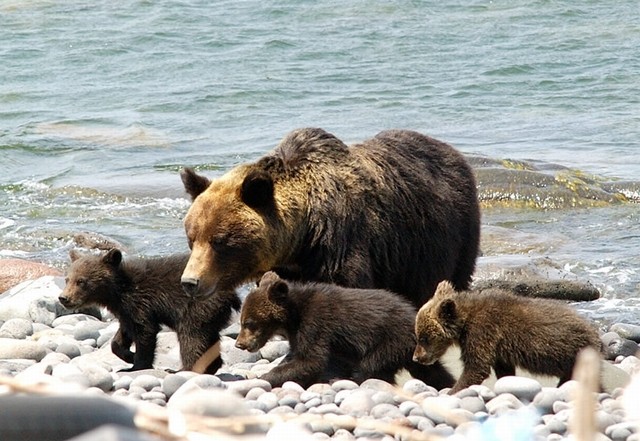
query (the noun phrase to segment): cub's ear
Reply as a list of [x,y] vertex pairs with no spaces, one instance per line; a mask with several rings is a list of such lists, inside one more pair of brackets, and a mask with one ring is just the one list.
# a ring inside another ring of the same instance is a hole
[[192,201],[200,194],[207,189],[211,182],[208,178],[197,174],[192,168],[185,168],[180,172],[180,176],[183,183],[186,191],[190,196]]
[[284,305],[286,302],[288,297],[289,287],[285,281],[280,280],[276,282],[271,286],[269,288],[269,294],[268,298],[273,302],[280,305]]
[[69,254],[71,261],[72,262],[73,262],[80,258],[82,255],[79,251],[75,249],[71,249],[69,253]]
[[241,200],[250,207],[256,209],[265,209],[273,206],[274,202],[274,185],[272,177],[265,170],[252,170],[247,175],[242,183],[241,192]]
[[448,323],[454,322],[457,317],[456,302],[452,299],[447,299],[442,302],[438,310],[438,314],[441,319]]
[[122,254],[120,250],[113,248],[108,251],[103,257],[103,262],[114,267],[118,267],[120,264],[122,260]]

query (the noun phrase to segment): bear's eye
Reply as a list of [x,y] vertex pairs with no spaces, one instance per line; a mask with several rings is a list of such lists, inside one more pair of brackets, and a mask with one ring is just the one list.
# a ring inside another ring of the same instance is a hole
[[429,341],[428,337],[424,336],[421,336],[419,339],[419,343],[424,346],[428,346],[429,342]]
[[257,328],[257,326],[255,322],[251,320],[246,320],[241,326],[245,328],[250,331],[255,331]]
[[80,287],[82,287],[86,286],[86,280],[82,278],[80,278],[76,280],[76,285]]

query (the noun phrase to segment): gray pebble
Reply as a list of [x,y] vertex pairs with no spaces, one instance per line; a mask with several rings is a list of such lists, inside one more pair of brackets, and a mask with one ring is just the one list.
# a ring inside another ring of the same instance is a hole
[[80,348],[78,344],[69,342],[63,342],[58,345],[55,350],[57,352],[65,355],[72,359],[81,355]]
[[552,433],[549,429],[549,427],[543,424],[536,424],[532,429],[532,435],[533,439],[545,439]]
[[493,399],[486,403],[487,410],[489,414],[499,416],[508,411],[519,409],[525,405],[514,395],[510,393],[505,393],[497,396]]
[[278,401],[278,405],[283,406],[288,406],[292,408],[296,408],[294,407],[300,402],[297,396],[293,395],[285,395],[285,396],[279,399]]
[[620,337],[631,340],[635,341],[636,343],[640,343],[640,326],[631,324],[619,323],[611,326],[610,331],[617,333]]
[[449,437],[453,435],[455,433],[454,428],[445,424],[437,424],[431,431],[431,433],[437,436],[444,437]]
[[438,424],[445,423],[446,417],[445,418],[446,413],[453,409],[459,408],[460,406],[461,400],[454,396],[444,395],[442,396],[425,398],[422,402],[422,408],[427,418],[431,419],[436,425]]
[[31,301],[28,308],[28,313],[31,320],[36,323],[44,324],[49,326],[51,326],[57,315],[57,308],[58,300],[52,297],[45,296]]
[[544,415],[542,418],[545,425],[550,433],[563,434],[567,431],[567,422],[562,420],[563,419],[558,418],[554,415]]
[[6,321],[0,328],[0,338],[24,339],[33,334],[34,331],[32,322],[29,320],[21,318],[13,318]]
[[327,404],[322,404],[316,407],[309,409],[309,413],[316,414],[343,414],[344,410],[340,408],[334,403]]
[[52,377],[58,378],[64,382],[74,383],[83,387],[86,388],[90,387],[91,385],[88,378],[84,374],[76,365],[70,364],[59,364],[55,366],[54,365],[51,373]]
[[339,392],[343,390],[354,390],[358,388],[358,384],[351,380],[343,379],[341,380],[335,381],[331,386],[331,387],[336,393]]
[[148,374],[144,374],[134,377],[129,387],[140,387],[146,391],[150,391],[152,389],[157,386],[161,386],[161,380],[155,376]]
[[[626,357],[628,356],[635,355],[639,349],[638,345],[635,341],[619,337],[615,338],[608,339],[606,344],[603,345],[603,350],[606,360],[615,360],[617,357],[622,356]],[[608,333],[604,335],[611,334]]]
[[378,379],[374,378],[369,378],[361,383],[360,388],[365,389],[370,389],[378,391],[388,391],[395,394],[395,386],[383,380]]
[[293,381],[285,381],[281,387],[283,391],[292,391],[296,392],[298,395],[306,390],[305,389],[297,383]]
[[370,390],[359,389],[354,391],[346,397],[344,399],[339,406],[340,410],[346,414],[358,417],[368,415],[370,411],[375,404],[372,399],[373,392]]
[[474,420],[474,414],[467,410],[460,408],[456,408],[448,411],[445,415],[445,423],[455,429],[458,425]]
[[487,402],[491,400],[497,396],[497,395],[493,390],[488,387],[484,385],[473,385],[468,388],[476,392],[478,396],[482,398],[485,402]]
[[175,393],[168,402],[168,407],[178,410],[186,414],[216,417],[220,418],[225,417],[248,415],[248,408],[244,400],[233,393],[220,389],[210,389],[206,390],[200,389],[195,389],[187,393],[181,394]]
[[536,380],[531,378],[515,376],[507,376],[498,379],[493,387],[496,394],[510,393],[512,394],[522,401],[531,402],[542,389],[541,384]]
[[277,395],[273,392],[266,392],[258,396],[257,401],[263,404],[265,408],[265,412],[268,412],[278,406],[279,399]]
[[371,429],[364,427],[356,427],[353,432],[356,438],[363,438],[368,440],[371,439],[380,439],[384,437],[384,433]]
[[321,395],[316,392],[312,392],[308,390],[305,390],[301,392],[299,397],[301,402],[306,402],[313,399],[319,399]]
[[334,435],[335,431],[333,425],[323,420],[319,420],[315,421],[311,421],[309,425],[310,425],[310,430],[315,433],[324,433],[330,437]]
[[626,372],[630,375],[635,375],[640,373],[640,359],[634,355],[623,357],[622,361],[617,365],[618,367]]
[[338,405],[339,405],[343,402],[345,398],[352,394],[355,390],[347,389],[343,389],[336,393],[333,402]]
[[480,397],[475,396],[468,396],[460,399],[460,406],[461,408],[470,412],[474,414],[481,411],[483,412],[486,411],[486,406],[484,402]]
[[254,387],[248,391],[245,397],[245,399],[250,400],[256,400],[260,396],[267,392],[263,389],[258,387]]
[[57,318],[52,322],[51,326],[55,328],[67,325],[67,326],[71,326],[72,330],[79,322],[84,321],[100,321],[96,319],[96,318],[86,314],[76,313],[77,314],[72,314],[61,316]]
[[611,426],[618,423],[613,415],[601,410],[597,410],[595,415],[596,425],[599,432],[605,433],[607,427]]
[[356,437],[349,431],[345,429],[340,429],[336,430],[332,437],[333,440],[338,441],[352,441],[356,440]]
[[404,392],[410,395],[414,395],[420,393],[429,391],[432,392],[437,393],[436,389],[426,384],[422,381],[418,379],[408,379],[404,384],[402,388]]
[[25,359],[39,361],[43,359],[49,351],[48,349],[37,342],[25,340],[17,340],[9,338],[0,338],[0,359]]
[[271,387],[270,383],[265,380],[259,379],[248,379],[246,380],[241,380],[230,382],[226,382],[227,388],[231,391],[236,393],[244,397],[252,388],[258,387],[263,389],[266,391],[271,391]]
[[379,404],[386,403],[393,405],[397,404],[395,400],[395,395],[387,391],[380,391],[374,393],[371,398],[375,404]]
[[174,374],[170,374],[165,377],[162,382],[162,389],[165,396],[169,398],[185,383],[191,378],[197,375],[197,374],[190,375],[185,373],[176,373]]
[[223,355],[224,364],[231,366],[235,366],[239,363],[254,363],[260,359],[260,353],[258,352],[252,353],[248,351],[242,350],[235,347],[235,340],[223,336],[221,339],[221,351]]
[[123,389],[128,390],[130,387],[133,380],[132,376],[124,375],[116,379],[113,386],[115,390],[118,390]]
[[87,365],[83,366],[82,371],[84,375],[88,381],[90,387],[95,387],[100,389],[105,392],[110,391],[113,387],[114,381],[112,374],[104,368],[96,364],[92,365]]
[[69,363],[71,359],[69,356],[63,353],[53,352],[49,352],[39,363],[54,366],[63,363]]
[[399,404],[398,409],[402,412],[404,416],[408,416],[412,410],[416,408],[420,408],[421,409],[419,404],[413,401],[408,400]]
[[268,412],[268,414],[281,415],[285,415],[294,414],[296,413],[294,409],[288,406],[278,406]]
[[[322,399],[319,397],[315,398],[313,398],[309,400],[308,400],[303,403],[307,409],[310,409],[322,405]],[[340,404],[336,403],[334,404],[338,405]],[[332,403],[327,403],[330,404]]]
[[562,390],[557,388],[549,387],[543,387],[539,393],[533,398],[532,404],[543,414],[545,414],[553,412],[553,407],[554,403],[565,400],[565,396]]
[[100,331],[108,325],[103,322],[95,320],[84,320],[80,321],[75,325],[73,335],[76,340],[81,341],[89,339],[97,340],[100,336]]
[[378,419],[388,418],[391,419],[395,419],[404,417],[404,415],[399,408],[392,404],[386,403],[380,403],[382,404],[377,404],[371,409],[370,414],[373,418]]
[[608,437],[615,441],[622,440],[626,439],[628,436],[637,431],[637,426],[633,421],[629,421],[611,425],[606,428],[604,432]]
[[289,345],[288,341],[284,340],[277,340],[275,341],[269,341],[260,349],[259,353],[260,357],[267,360],[271,362],[279,358],[288,354],[289,350]]
[[35,360],[23,359],[16,359],[6,360],[0,359],[0,371],[4,372],[10,376],[23,371],[29,367],[36,364]]

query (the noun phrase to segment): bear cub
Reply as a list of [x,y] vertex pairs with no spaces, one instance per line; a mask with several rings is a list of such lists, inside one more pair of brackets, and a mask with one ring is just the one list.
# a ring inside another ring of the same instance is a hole
[[427,365],[436,362],[451,345],[460,345],[463,372],[450,393],[455,393],[473,384],[479,384],[487,378],[493,368],[498,378],[515,374],[515,368],[519,367],[536,374],[560,377],[558,385],[570,380],[578,351],[589,346],[601,351],[601,341],[595,328],[570,307],[558,301],[545,299],[520,297],[499,289],[490,289],[481,293],[465,291],[456,292],[450,283],[445,281],[440,283],[433,298],[420,309],[416,317],[415,330],[417,341],[413,360]]
[[416,343],[413,329],[416,311],[408,301],[389,291],[345,288],[330,284],[289,282],[282,279],[272,270],[263,275],[257,288],[250,292],[242,307],[240,321],[241,327],[235,346],[255,353],[274,335],[281,335],[289,340],[290,352],[281,363],[262,377],[275,387],[280,386],[286,381],[295,381],[305,388],[317,382],[324,382],[339,378],[349,378],[359,383],[368,378],[378,378],[391,383],[395,382],[395,374],[404,367],[415,377],[439,389],[453,385],[454,379],[442,365],[424,366],[412,361],[412,354]]
[[[186,294],[180,285],[180,276],[189,258],[187,254],[152,258],[129,258],[124,260],[120,250],[112,249],[102,254],[82,254],[75,250],[70,252],[71,262],[65,281],[65,287],[58,299],[66,308],[75,309],[91,304],[106,307],[120,321],[120,328],[112,340],[111,347],[114,354],[134,366],[124,371],[132,371],[151,368],[155,357],[156,337],[162,325],[166,325],[177,333],[183,369],[213,374],[222,366],[219,347],[220,331],[229,324],[233,309],[240,310],[240,301],[235,292],[226,292],[207,299],[194,298]],[[135,343],[136,352],[131,351],[131,343]]]

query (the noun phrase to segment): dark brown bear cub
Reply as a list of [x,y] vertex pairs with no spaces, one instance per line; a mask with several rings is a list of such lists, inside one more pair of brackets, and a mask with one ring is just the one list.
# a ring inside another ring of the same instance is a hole
[[417,344],[413,359],[427,365],[438,361],[450,346],[457,344],[461,347],[461,356],[464,366],[462,374],[450,392],[455,393],[473,384],[479,384],[489,376],[493,367],[498,378],[509,375],[515,375],[515,368],[519,367],[536,374],[558,376],[560,385],[570,379],[578,352],[589,345],[600,351],[601,345],[597,330],[568,306],[558,301],[542,299],[518,297],[506,291],[495,289],[482,292],[456,292],[449,282],[441,282],[433,298],[420,309],[416,318],[415,329]]
[[236,346],[253,352],[257,351],[273,336],[278,334],[288,338],[290,345],[290,352],[283,362],[262,377],[276,387],[289,380],[306,387],[316,382],[324,382],[337,378],[350,378],[358,382],[371,378],[378,378],[393,383],[395,375],[400,368],[407,368],[412,375],[437,388],[450,387],[455,380],[441,365],[437,370],[411,361],[415,342],[413,327],[416,311],[409,302],[388,291],[343,288],[330,284],[285,282],[274,272],[266,272],[260,281],[259,286],[247,296],[241,311],[241,327]]
[[[180,284],[180,276],[188,260],[188,255],[178,255],[156,258],[130,258],[123,260],[121,252],[117,249],[111,249],[105,254],[81,254],[74,250],[70,254],[72,262],[67,274],[65,287],[58,300],[66,307],[74,309],[91,304],[107,307],[120,322],[120,327],[112,342],[112,352],[125,361],[134,365],[126,371],[151,368],[155,356],[156,338],[163,324],[175,330],[180,345],[181,361],[185,370],[193,370],[214,374],[222,364],[219,348],[220,330],[228,325],[233,309],[239,310],[240,302],[235,292],[229,291],[207,299],[195,299],[185,293]],[[133,342],[137,348],[134,354],[130,348]]]

